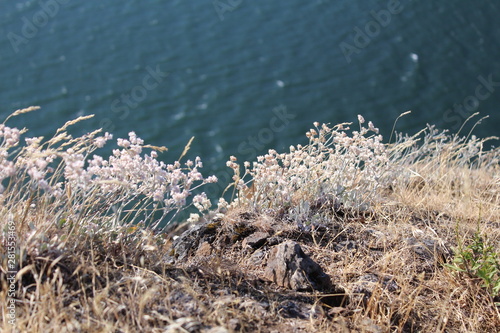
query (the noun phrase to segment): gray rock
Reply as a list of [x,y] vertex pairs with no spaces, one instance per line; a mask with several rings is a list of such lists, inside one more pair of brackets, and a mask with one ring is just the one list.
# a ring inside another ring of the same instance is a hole
[[279,315],[285,318],[294,318],[307,319],[309,316],[311,305],[307,306],[301,303],[288,300],[281,303],[277,308]]
[[218,230],[221,223],[220,221],[212,221],[214,222],[200,224],[192,226],[192,227],[184,232],[177,238],[173,241],[171,253],[168,255],[175,261],[181,261],[185,259],[196,251],[202,243],[206,242],[210,244],[214,240],[216,231]]
[[335,243],[334,250],[337,252],[341,252],[347,250],[347,251],[356,250],[357,248],[358,247],[356,241],[346,240],[345,241],[341,241],[336,244]]
[[356,282],[353,287],[352,291],[353,291],[352,303],[358,304],[360,300],[366,305],[369,299],[372,295],[375,289],[380,288],[386,290],[390,292],[397,292],[399,289],[399,287],[395,280],[393,276],[388,275],[379,277],[377,274],[370,273],[360,277]]
[[253,265],[257,266],[262,264],[264,260],[266,252],[261,249],[259,249],[254,252],[249,259],[249,263]]
[[255,232],[243,240],[243,247],[249,246],[255,249],[256,249],[264,245],[267,239],[270,235],[266,232]]
[[304,253],[299,244],[292,241],[288,241],[275,246],[271,249],[264,274],[264,278],[273,282],[282,287],[295,290],[311,291],[312,289],[319,290],[325,290],[331,288],[331,284],[330,277],[324,273],[320,266]]
[[419,240],[413,237],[405,239],[406,244],[411,247],[415,254],[421,259],[426,261],[443,260],[449,255],[448,249],[443,245],[435,240],[431,239],[423,239]]

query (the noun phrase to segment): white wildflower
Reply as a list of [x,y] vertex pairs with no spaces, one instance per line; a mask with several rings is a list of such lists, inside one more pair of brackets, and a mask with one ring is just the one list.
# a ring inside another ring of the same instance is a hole
[[198,214],[195,214],[191,213],[189,219],[188,217],[187,223],[195,223],[199,221],[200,217]]

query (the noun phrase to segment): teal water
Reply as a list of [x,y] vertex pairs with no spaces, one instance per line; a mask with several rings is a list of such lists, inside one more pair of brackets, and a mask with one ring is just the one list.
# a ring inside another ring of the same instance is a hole
[[318,0],[312,1],[214,0],[84,1],[62,0],[20,1],[0,0],[0,119],[16,109],[33,105],[40,105],[43,110],[14,119],[11,124],[28,127],[33,135],[49,135],[66,121],[81,115],[95,114],[95,118],[78,126],[77,131],[89,131],[102,126],[121,138],[133,130],[150,144],[167,146],[171,150],[162,157],[166,161],[176,160],[191,136],[196,137],[188,156],[192,158],[199,155],[205,163],[205,174],[215,174],[224,179],[230,177],[224,162],[232,155],[251,160],[268,149],[284,150],[292,144],[305,142],[304,134],[314,121],[334,123],[355,121],[358,113],[375,123],[387,138],[397,116],[408,109],[414,112],[397,122],[399,131],[415,132],[430,123],[455,132],[469,115],[476,111],[489,116],[474,132],[479,136],[500,135],[500,3],[493,1],[348,1]]

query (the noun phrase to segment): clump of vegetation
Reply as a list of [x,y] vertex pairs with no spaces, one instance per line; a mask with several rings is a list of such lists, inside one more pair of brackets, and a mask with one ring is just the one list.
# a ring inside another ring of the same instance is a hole
[[[275,150],[269,150],[268,154],[257,157],[257,161],[252,166],[248,161],[244,163],[245,174],[239,178],[240,167],[234,157],[226,164],[235,171],[235,180],[237,189],[243,194],[238,197],[238,203],[251,204],[254,208],[263,209],[275,209],[283,207],[294,207],[306,203],[311,204],[315,201],[326,197],[330,197],[349,207],[357,209],[365,209],[377,194],[377,189],[383,186],[389,186],[393,180],[390,173],[389,156],[386,147],[382,142],[382,135],[377,135],[379,131],[370,120],[367,128],[363,126],[365,121],[362,116],[358,116],[360,131],[352,131],[352,136],[348,134],[350,123],[341,124],[331,127],[325,124],[314,123],[315,128],[308,131],[309,144],[305,146],[299,145],[290,147],[290,153],[279,153]],[[252,197],[248,199],[249,183],[251,183]]]
[[306,133],[310,144],[291,146],[289,153],[279,153],[272,149],[265,155],[259,156],[253,164],[247,161],[243,162],[244,174],[240,176],[241,167],[232,156],[226,165],[234,170],[234,185],[238,192],[237,198],[232,205],[245,205],[259,212],[279,212],[285,215],[287,219],[295,221],[300,228],[308,229],[331,218],[330,214],[323,214],[316,208],[329,206],[335,209],[342,207],[366,212],[379,195],[381,189],[391,187],[395,180],[394,165],[390,163],[390,151],[384,143],[378,129],[370,120],[365,128],[365,119],[358,115],[359,130],[351,130],[352,123],[344,123],[331,127],[327,124],[314,123],[314,127]]
[[[449,135],[446,130],[440,131],[430,125],[425,129],[412,136],[396,133],[396,142],[392,144],[384,144],[378,130],[371,121],[364,127],[365,119],[358,114],[359,131],[354,130],[349,134],[351,123],[345,123],[330,127],[326,124],[314,123],[316,129],[311,129],[305,134],[309,139],[309,144],[305,146],[290,146],[290,153],[281,153],[271,150],[252,163],[245,161],[241,167],[234,156],[226,164],[234,170],[233,185],[237,192],[237,197],[233,204],[248,206],[258,211],[285,211],[300,224],[311,219],[315,212],[314,207],[329,205],[335,207],[343,206],[358,211],[368,211],[370,207],[386,197],[382,194],[395,188],[411,188],[424,186],[439,188],[446,187],[446,194],[458,198],[470,192],[476,180],[483,184],[479,179],[486,170],[492,170],[497,184],[500,180],[497,173],[499,162],[498,149],[484,150],[485,143],[498,138],[494,137],[479,139],[475,136],[461,137],[457,134]],[[490,183],[482,194],[496,195]],[[240,169],[244,169],[243,176]]]
[[[27,246],[23,242],[29,240],[32,245],[38,242],[42,249],[53,247],[64,248],[70,245],[68,235],[80,234],[121,237],[119,230],[135,230],[139,227],[155,228],[170,221],[180,212],[193,204],[204,213],[211,207],[210,201],[203,192],[190,198],[194,190],[207,183],[216,182],[215,176],[204,178],[200,172],[202,162],[198,156],[194,162],[189,160],[182,164],[178,161],[168,165],[157,160],[158,154],[167,148],[147,145],[133,132],[129,133],[129,139],[117,139],[118,149],[114,149],[108,159],[94,153],[113,137],[108,133],[99,136],[99,130],[74,138],[66,131],[71,126],[92,116],[86,116],[68,122],[58,129],[54,137],[48,140],[41,137],[27,137],[22,144],[21,135],[28,131],[9,127],[4,123],[0,125],[0,212],[3,221],[15,220],[20,246]],[[61,230],[48,244],[48,235],[55,226]],[[11,117],[34,111],[36,107],[16,111]],[[150,149],[149,155],[143,152]]]
[[[500,149],[484,149],[488,139],[448,134],[431,126],[412,136],[396,134],[395,143],[384,143],[375,126],[358,115],[359,130],[348,123],[333,126],[316,123],[307,133],[309,144],[292,146],[285,154],[273,150],[241,166],[233,156],[226,164],[234,171],[234,200],[228,203],[222,197],[216,210],[201,189],[216,178],[201,176],[202,160],[181,162],[190,144],[178,160],[168,165],[158,160],[158,154],[167,148],[146,145],[135,133],[117,141],[117,147],[107,159],[96,154],[113,136],[96,131],[74,138],[67,130],[86,116],[64,124],[51,139],[27,138],[21,143],[23,131],[0,124],[0,228],[4,234],[14,234],[16,268],[6,265],[13,253],[1,250],[0,304],[12,298],[10,282],[5,282],[10,270],[15,272],[16,319],[13,327],[4,313],[1,330],[60,332],[78,331],[123,332],[263,332],[296,330],[302,332],[356,331],[377,332],[458,331],[477,332],[492,331],[500,325],[498,298],[500,284],[498,260],[500,233]],[[284,290],[261,278],[266,256],[275,244],[288,240],[296,241],[326,273],[342,295]],[[204,217],[192,213],[186,224],[174,229],[171,222],[191,205]],[[194,222],[193,237],[204,232],[203,241],[178,235]],[[173,243],[184,256],[178,260],[172,257]],[[37,109],[30,108],[16,111],[14,117]]]
[[500,300],[498,297],[500,294],[500,260],[498,252],[493,245],[488,243],[484,235],[477,231],[473,236],[469,244],[465,245],[460,242],[459,246],[455,250],[455,256],[451,264],[447,264],[447,267],[466,274],[468,278],[482,280],[481,287],[485,288],[489,294],[494,299],[498,299],[495,305],[500,306]]

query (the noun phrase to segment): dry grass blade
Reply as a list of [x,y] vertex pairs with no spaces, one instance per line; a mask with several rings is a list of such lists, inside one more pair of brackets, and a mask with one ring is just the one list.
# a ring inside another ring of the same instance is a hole
[[3,123],[4,124],[12,117],[14,117],[23,114],[38,110],[41,107],[37,106],[32,106],[27,108],[21,109],[19,109],[14,112],[5,119]]
[[409,111],[407,111],[399,115],[395,121],[393,125],[393,128],[392,128],[390,137],[388,143],[390,144],[392,140],[392,137],[394,133],[396,124],[399,119],[400,118],[411,113],[410,109]]
[[180,156],[178,160],[178,161],[182,161],[181,160],[186,154],[188,152],[195,137],[193,136],[188,142]]
[[168,151],[168,148],[164,146],[145,145],[144,144],[143,148],[149,148],[159,152],[163,152],[161,153]]
[[82,121],[93,118],[94,116],[92,113],[91,115],[83,116],[81,116],[73,120],[69,121],[66,122],[62,127],[57,129],[56,134],[56,135],[62,132],[65,132],[69,126],[71,126],[81,121]]

